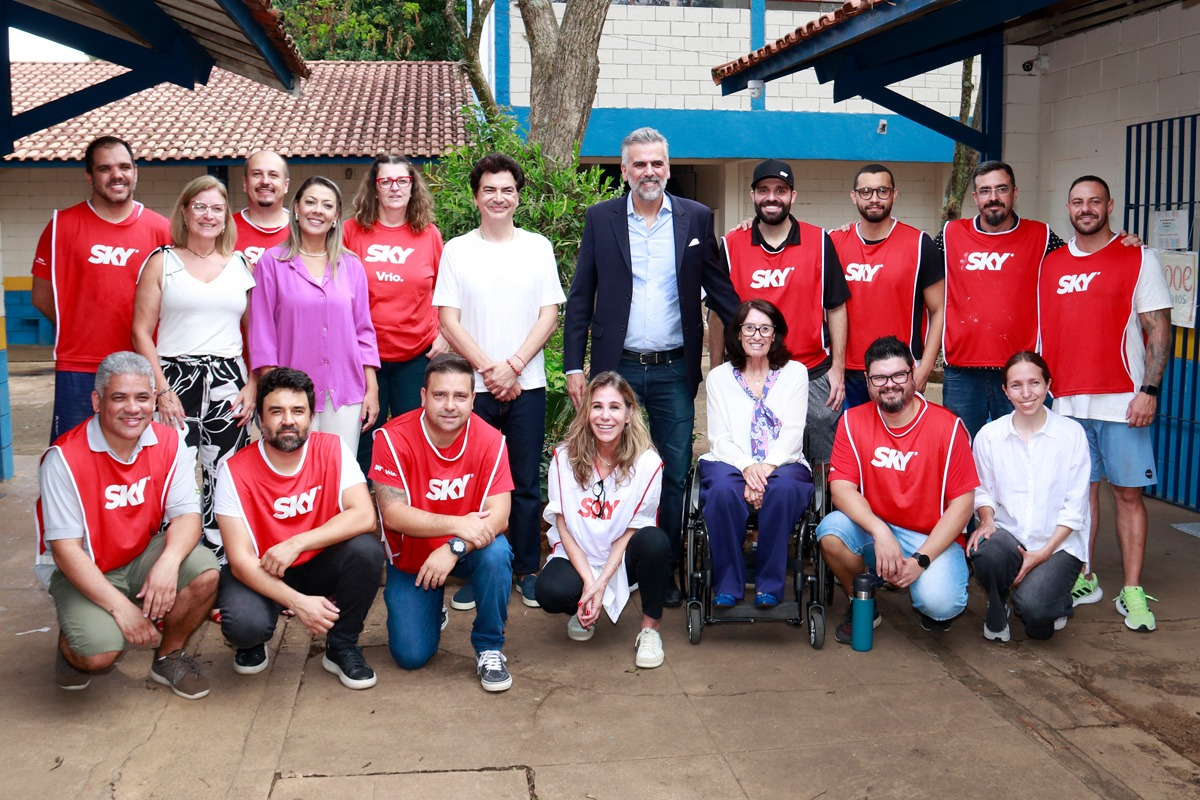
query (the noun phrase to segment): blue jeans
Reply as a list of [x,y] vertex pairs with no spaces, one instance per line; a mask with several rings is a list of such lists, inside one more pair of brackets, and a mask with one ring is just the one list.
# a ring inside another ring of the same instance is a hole
[[544,388],[524,390],[513,401],[499,402],[488,392],[476,393],[474,412],[505,435],[511,474],[514,482],[507,535],[512,548],[512,572],[517,575],[536,574],[540,568],[541,550],[541,498],[540,469],[545,437],[546,393]]
[[[701,480],[701,501],[712,554],[714,574],[714,593],[731,595],[738,600],[743,599],[745,591],[745,566],[742,549],[746,536],[750,507],[744,499],[745,479],[736,467],[720,461],[702,460],[698,462]],[[790,534],[815,493],[811,472],[803,463],[792,463],[778,467],[769,476],[761,507],[758,512],[758,541],[756,553],[755,591],[784,598]]]
[[946,365],[944,370],[943,391],[943,405],[963,421],[973,441],[981,428],[990,420],[996,420],[1012,412],[1014,408],[1003,391],[1004,376],[1000,368],[962,368]]
[[408,361],[398,362],[382,362],[377,372],[379,411],[375,424],[359,438],[357,461],[364,474],[370,476],[370,471],[374,432],[390,419],[412,410],[420,406],[420,391],[424,384],[424,371],[430,360],[422,354]]
[[658,522],[672,544],[672,564],[678,564],[681,559],[681,538],[684,486],[691,463],[695,396],[691,389],[685,362],[682,357],[664,364],[644,365],[622,357],[616,371],[630,383],[648,418],[653,443],[664,463]]
[[53,444],[58,437],[82,423],[94,414],[91,398],[95,382],[95,372],[81,372],[55,371],[55,389],[50,443]]
[[864,371],[848,371],[845,374],[844,384],[845,394],[843,409],[847,410],[871,401]]
[[[967,587],[969,572],[963,548],[952,542],[930,565],[909,589],[913,605],[918,611],[936,620],[942,621],[955,618],[965,610],[967,603]],[[875,570],[875,547],[873,537],[842,512],[834,511],[823,519],[816,530],[818,541],[829,534],[838,537],[851,552],[863,558],[865,569]],[[889,524],[888,525],[905,558],[911,557],[928,539],[927,535]]]
[[[384,597],[387,610],[388,647],[394,660],[402,668],[412,670],[422,667],[437,651],[441,633],[440,626],[445,586],[426,590],[416,585],[416,575],[401,571],[389,562]],[[468,580],[473,584],[476,603],[476,613],[471,636],[471,642],[476,654],[488,650],[502,650],[509,597],[512,587],[512,552],[506,538],[500,535],[487,547],[467,553],[458,562],[451,575]]]

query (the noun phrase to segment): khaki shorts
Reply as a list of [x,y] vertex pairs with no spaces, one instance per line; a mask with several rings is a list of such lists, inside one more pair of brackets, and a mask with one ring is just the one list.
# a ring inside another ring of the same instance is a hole
[[[59,571],[55,570],[50,579],[49,591],[55,602],[59,626],[73,651],[85,657],[120,651],[126,647],[126,641],[113,616],[84,595]],[[134,603],[140,605],[141,601],[136,597],[165,546],[166,534],[160,533],[152,538],[146,549],[129,564],[105,573],[104,577]],[[207,570],[218,570],[219,566],[213,552],[199,542],[180,565],[176,590],[181,590]]]

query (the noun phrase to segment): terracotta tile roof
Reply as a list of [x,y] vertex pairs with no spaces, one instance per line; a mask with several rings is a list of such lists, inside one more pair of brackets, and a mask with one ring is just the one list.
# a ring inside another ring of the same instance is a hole
[[896,4],[890,0],[849,0],[842,4],[840,8],[822,15],[797,28],[792,32],[774,42],[735,60],[713,68],[711,72],[714,82],[719,85],[722,79],[737,74],[766,59],[803,41],[807,40],[840,23],[846,19],[869,11],[880,5],[892,6]]
[[[18,140],[5,162],[81,161],[87,143],[99,135],[114,134],[131,141],[137,158],[148,162],[186,160],[239,159],[258,149],[270,148],[289,158],[371,157],[384,152],[428,159],[467,142],[460,109],[470,101],[467,86],[457,65],[451,62],[309,62],[312,77],[302,82],[299,98],[216,68],[207,83],[192,91],[164,83]],[[81,63],[11,63],[13,110],[14,114],[123,73],[125,68],[106,62],[97,61]]]

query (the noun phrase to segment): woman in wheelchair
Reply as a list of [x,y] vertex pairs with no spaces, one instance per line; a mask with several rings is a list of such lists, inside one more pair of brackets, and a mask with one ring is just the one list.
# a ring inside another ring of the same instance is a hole
[[662,462],[655,450],[632,388],[618,373],[609,371],[596,375],[586,387],[565,442],[556,449],[548,470],[548,502],[543,517],[552,526],[547,534],[552,550],[536,585],[536,600],[546,612],[570,614],[566,632],[573,641],[590,640],[602,609],[615,624],[635,585],[640,589],[643,618],[635,644],[637,668],[660,667],[664,657],[659,629],[670,572],[671,547],[666,534],[656,526],[662,476]]
[[700,458],[701,502],[712,555],[714,575],[714,608],[731,608],[744,597],[746,579],[742,550],[751,507],[758,511],[758,538],[755,568],[755,607],[765,609],[777,606],[784,595],[790,533],[814,494],[812,474],[802,454],[808,394],[807,370],[802,363],[792,361],[785,345],[787,324],[779,310],[769,302],[755,299],[742,303],[725,331],[725,345],[729,361],[711,370],[706,380],[708,429],[711,451]]

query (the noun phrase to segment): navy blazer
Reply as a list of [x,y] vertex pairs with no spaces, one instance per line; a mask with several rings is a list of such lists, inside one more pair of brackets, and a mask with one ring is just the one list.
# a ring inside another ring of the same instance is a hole
[[[628,194],[594,205],[587,209],[575,274],[567,298],[564,316],[564,370],[582,370],[590,331],[592,374],[616,369],[626,338],[633,284],[627,210]],[[727,324],[740,302],[727,273],[720,262],[711,209],[700,203],[670,195],[675,241],[676,272],[686,365],[693,397],[700,383],[704,330],[701,308],[701,286],[707,293],[707,303]]]

